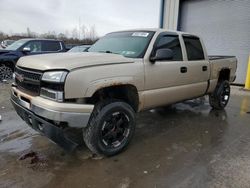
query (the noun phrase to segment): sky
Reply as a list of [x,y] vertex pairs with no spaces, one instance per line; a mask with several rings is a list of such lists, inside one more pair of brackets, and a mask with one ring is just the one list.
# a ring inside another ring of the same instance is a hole
[[38,33],[44,33],[50,31],[54,31],[57,33],[67,33],[69,36],[74,28],[79,28],[79,25],[84,25],[88,28],[94,26],[98,36],[102,36],[109,32],[126,29],[141,28],[158,27],[159,21],[160,0],[84,0],[11,0],[0,0],[0,31],[2,31],[10,34],[26,32],[28,26],[31,31]]

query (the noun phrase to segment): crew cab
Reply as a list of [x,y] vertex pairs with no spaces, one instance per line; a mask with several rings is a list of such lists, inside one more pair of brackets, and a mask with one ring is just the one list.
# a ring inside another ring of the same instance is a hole
[[106,156],[111,156],[117,154],[126,148],[134,135],[136,123],[135,117],[136,113],[145,110],[203,96],[209,94],[209,101],[212,108],[219,109],[225,108],[230,98],[230,82],[234,81],[236,77],[237,59],[232,56],[208,56],[204,44],[199,36],[187,33],[177,32],[160,29],[139,29],[126,31],[114,32],[106,35],[89,48],[88,53],[71,53],[40,55],[21,58],[17,64],[15,74],[15,83],[13,83],[11,100],[18,114],[28,125],[71,152],[78,144],[66,134],[68,128],[82,131],[83,139],[90,150],[94,153]]
[[13,74],[15,65],[19,58],[24,56],[41,54],[52,53],[66,52],[67,51],[63,42],[58,40],[48,39],[21,39],[17,41],[8,46],[3,50],[0,50],[0,81],[6,79],[12,79]]

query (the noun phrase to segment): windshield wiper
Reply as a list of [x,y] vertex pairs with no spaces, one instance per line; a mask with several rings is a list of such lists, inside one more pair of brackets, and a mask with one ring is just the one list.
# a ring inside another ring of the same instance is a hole
[[98,52],[103,53],[107,53],[116,54],[120,54],[115,52],[114,52],[107,50],[105,51],[98,51]]

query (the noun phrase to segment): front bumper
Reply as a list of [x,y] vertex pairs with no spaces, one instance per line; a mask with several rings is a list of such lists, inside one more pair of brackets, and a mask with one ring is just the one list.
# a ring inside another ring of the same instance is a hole
[[15,87],[12,87],[11,96],[12,101],[21,106],[32,112],[40,117],[53,121],[58,122],[62,122],[67,123],[68,126],[74,128],[83,128],[87,126],[89,119],[94,107],[94,105],[81,104],[77,104],[61,103],[39,97],[34,97],[26,94],[19,90]]
[[[13,85],[11,92],[11,101],[18,115],[31,127],[43,135],[47,137],[68,151],[72,151],[76,148],[79,143],[76,142],[66,134],[67,127],[78,128],[82,128],[87,126],[89,119],[93,109],[93,105],[88,105],[60,103],[41,98],[42,97],[34,97],[23,92],[19,90]],[[66,129],[58,126],[57,125],[61,123],[66,126]]]
[[74,150],[78,145],[79,144],[75,142],[71,139],[67,137],[64,133],[63,129],[60,128],[51,123],[50,123],[42,118],[41,118],[25,108],[18,104],[12,99],[11,100],[11,101],[18,115],[31,127],[43,135],[47,137],[60,146],[65,149],[65,150],[70,152]]

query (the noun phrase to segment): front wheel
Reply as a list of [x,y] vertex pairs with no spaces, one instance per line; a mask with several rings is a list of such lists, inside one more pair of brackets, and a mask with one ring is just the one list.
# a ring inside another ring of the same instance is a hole
[[135,129],[135,113],[131,106],[124,102],[120,101],[113,101],[111,102],[105,101],[96,105],[95,109],[92,113],[88,126],[84,129],[83,134],[84,141],[88,148],[94,153],[101,155],[107,156],[111,156],[119,153],[126,148],[133,136]]
[[230,85],[229,81],[225,81],[220,81],[217,86],[215,90],[212,94],[209,95],[209,102],[211,107],[215,109],[221,110],[225,108],[228,103],[230,96]]
[[9,67],[4,65],[0,65],[0,81],[5,80],[9,80],[13,79],[13,70]]

